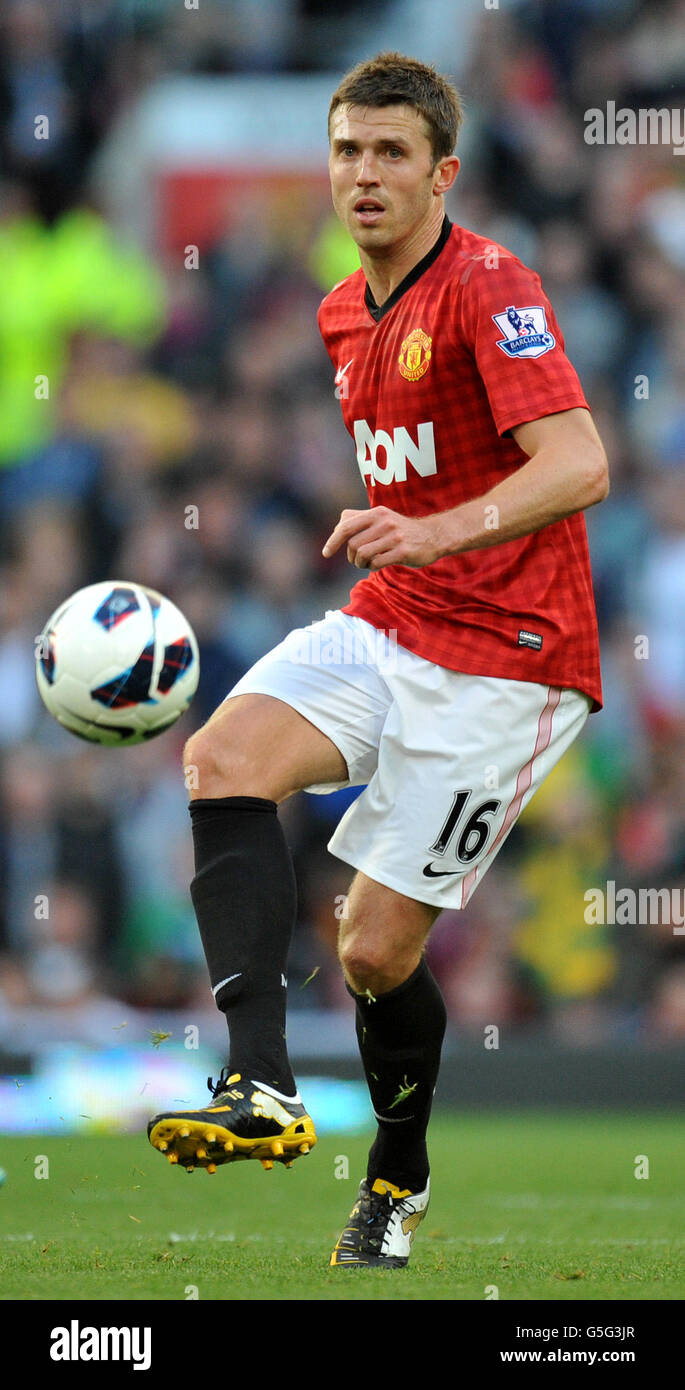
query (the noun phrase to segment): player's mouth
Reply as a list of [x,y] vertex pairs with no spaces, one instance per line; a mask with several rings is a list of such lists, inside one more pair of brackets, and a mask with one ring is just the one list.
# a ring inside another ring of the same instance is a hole
[[353,210],[355,217],[361,225],[371,226],[378,222],[381,218],[385,210],[378,200],[371,198],[359,198],[355,204]]

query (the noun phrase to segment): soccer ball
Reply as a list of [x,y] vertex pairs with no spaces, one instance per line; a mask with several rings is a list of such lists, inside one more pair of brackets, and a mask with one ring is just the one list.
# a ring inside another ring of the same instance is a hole
[[196,637],[180,610],[165,597],[140,583],[121,581],[103,581],[79,590],[56,609],[36,645],[36,677],[40,695],[48,711],[70,732],[86,740],[108,746],[128,746],[152,739],[170,727],[187,708],[196,690],[199,677],[199,658]]

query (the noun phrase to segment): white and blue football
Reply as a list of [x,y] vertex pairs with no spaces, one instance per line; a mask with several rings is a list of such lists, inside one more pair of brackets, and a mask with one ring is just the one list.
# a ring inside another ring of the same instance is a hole
[[57,607],[36,644],[36,675],[39,692],[48,711],[70,732],[89,741],[108,746],[127,746],[144,742],[168,729],[188,707],[199,680],[199,657],[196,637],[180,610],[163,595],[139,583],[114,580],[100,582],[81,589]]

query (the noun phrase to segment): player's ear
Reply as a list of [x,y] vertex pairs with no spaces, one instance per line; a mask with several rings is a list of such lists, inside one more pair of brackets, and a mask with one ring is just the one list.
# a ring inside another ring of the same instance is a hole
[[433,178],[433,191],[436,196],[440,196],[447,192],[455,182],[460,166],[460,161],[457,156],[451,155],[439,161],[434,171]]

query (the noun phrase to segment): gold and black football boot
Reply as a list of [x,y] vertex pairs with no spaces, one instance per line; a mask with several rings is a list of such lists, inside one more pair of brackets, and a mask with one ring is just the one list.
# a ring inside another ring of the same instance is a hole
[[360,1185],[357,1201],[332,1253],[330,1261],[331,1266],[401,1268],[407,1265],[416,1229],[424,1217],[429,1204],[430,1182],[422,1192],[411,1192],[383,1179],[377,1179],[371,1184],[365,1178]]
[[290,1100],[265,1085],[245,1079],[239,1072],[227,1076],[228,1068],[224,1068],[216,1084],[209,1077],[207,1085],[213,1097],[205,1108],[192,1111],[167,1112],[156,1115],[148,1124],[148,1137],[152,1145],[167,1157],[169,1162],[180,1166],[190,1173],[197,1167],[205,1168],[212,1175],[221,1164],[258,1158],[266,1170],[271,1169],[276,1161],[290,1167],[296,1157],[309,1153],[317,1141],[313,1122],[301,1102],[299,1092]]

